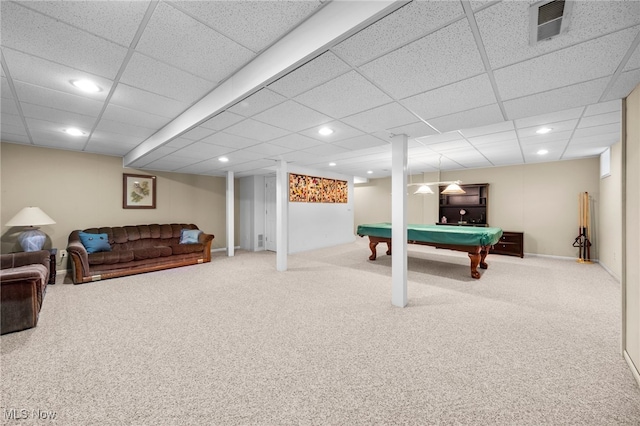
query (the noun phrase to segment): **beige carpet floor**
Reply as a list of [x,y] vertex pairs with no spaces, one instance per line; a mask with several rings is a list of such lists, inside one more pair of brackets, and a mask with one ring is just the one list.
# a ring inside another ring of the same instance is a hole
[[275,253],[238,251],[232,259],[216,252],[211,263],[81,285],[62,283],[49,286],[37,328],[1,336],[1,424],[16,424],[10,415],[26,415],[31,425],[39,413],[55,413],[56,425],[624,425],[640,425],[640,391],[620,353],[620,286],[598,264],[584,265],[571,260],[534,257],[519,258],[489,255],[489,268],[478,281],[470,278],[467,254],[410,245],[408,307],[391,306],[391,260],[380,247],[378,261],[369,262],[367,242],[359,238],[355,243],[288,256],[288,272],[275,271]]

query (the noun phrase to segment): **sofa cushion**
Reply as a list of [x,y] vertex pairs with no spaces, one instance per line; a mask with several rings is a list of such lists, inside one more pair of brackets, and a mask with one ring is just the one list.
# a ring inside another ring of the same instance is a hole
[[201,230],[183,229],[181,231],[179,244],[195,244],[199,242],[199,236],[202,232]]
[[188,254],[196,252],[203,252],[204,245],[200,243],[194,244],[182,244],[174,245],[171,247],[174,255],[183,254]]
[[166,257],[172,255],[172,251],[171,247],[161,246],[156,247],[152,247],[137,249],[133,249],[134,260],[142,260],[160,257]]
[[132,250],[116,250],[109,252],[101,252],[90,254],[88,255],[88,259],[89,265],[112,264],[120,263],[129,262],[134,260],[134,255]]
[[90,233],[80,232],[79,235],[81,241],[83,245],[86,249],[88,254],[107,251],[111,251],[111,247],[109,243],[108,236],[106,233]]

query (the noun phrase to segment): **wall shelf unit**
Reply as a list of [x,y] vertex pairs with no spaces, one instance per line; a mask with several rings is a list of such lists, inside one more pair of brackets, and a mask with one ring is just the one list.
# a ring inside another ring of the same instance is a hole
[[[447,186],[440,186],[439,191],[440,195],[439,206],[439,224],[444,224],[441,218],[446,217],[446,225],[477,226],[488,226],[487,221],[488,198],[489,184],[484,182],[483,184],[475,184],[459,185],[466,192],[463,194],[440,194]],[[460,210],[466,210],[466,215],[460,215]]]

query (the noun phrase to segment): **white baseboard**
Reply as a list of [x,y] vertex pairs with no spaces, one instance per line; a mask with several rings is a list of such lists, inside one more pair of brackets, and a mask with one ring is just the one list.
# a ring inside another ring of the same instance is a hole
[[[524,252],[525,257],[536,257],[549,258],[563,260],[578,260],[574,257],[562,256],[552,255],[542,254],[532,253],[528,253]],[[599,261],[595,260],[592,260],[592,262],[596,263]]]
[[[225,247],[223,248],[221,248],[211,249],[211,253],[216,252],[225,251],[228,249]],[[240,248],[240,246],[236,246],[235,245],[234,250],[239,250]]]
[[635,379],[638,385],[639,387],[640,385],[640,373],[635,365],[629,356],[626,350],[623,353],[625,359],[630,368]]

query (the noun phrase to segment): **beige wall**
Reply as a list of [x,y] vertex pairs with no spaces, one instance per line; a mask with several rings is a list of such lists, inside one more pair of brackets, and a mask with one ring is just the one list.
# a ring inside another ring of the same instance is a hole
[[[524,231],[525,238],[524,249],[526,253],[573,257],[578,258],[578,250],[571,246],[578,233],[578,194],[586,191],[597,202],[599,195],[599,158],[586,159],[514,166],[441,172],[441,181],[461,180],[465,183],[489,183],[488,221],[490,225],[500,227],[505,231]],[[372,223],[391,220],[391,178],[371,180],[368,184],[355,186],[355,224]],[[437,221],[438,209],[438,195],[410,195],[408,203],[408,223],[433,223]],[[425,175],[424,181],[437,181],[437,175]],[[593,259],[597,258],[595,239],[591,255]],[[413,182],[419,182],[414,175]]]
[[623,232],[626,240],[623,267],[623,330],[624,334],[623,346],[631,361],[630,365],[640,383],[639,371],[640,367],[640,262],[637,261],[640,257],[640,85],[626,98],[626,144],[623,159],[625,163],[625,181],[626,187],[623,195],[626,201],[626,217]]
[[598,216],[597,222],[599,241],[599,262],[604,267],[620,282],[622,274],[622,214],[621,210],[622,194],[622,143],[615,143],[610,150],[610,175],[600,179],[600,198],[595,206]]
[[[65,248],[70,231],[97,226],[117,226],[156,223],[194,223],[204,231],[215,235],[212,247],[217,248],[226,247],[226,215],[225,211],[226,189],[225,178],[165,172],[153,172],[122,168],[122,158],[13,144],[2,143],[0,182],[2,197],[0,214],[2,227],[2,253],[21,250],[16,241],[16,230],[3,225],[25,206],[38,206],[56,221],[55,225],[45,226],[41,228],[51,239],[45,247]],[[122,209],[122,173],[148,174],[157,176],[157,209]],[[236,223],[239,223],[238,204],[236,200]],[[239,233],[236,232],[235,240],[239,242]]]

